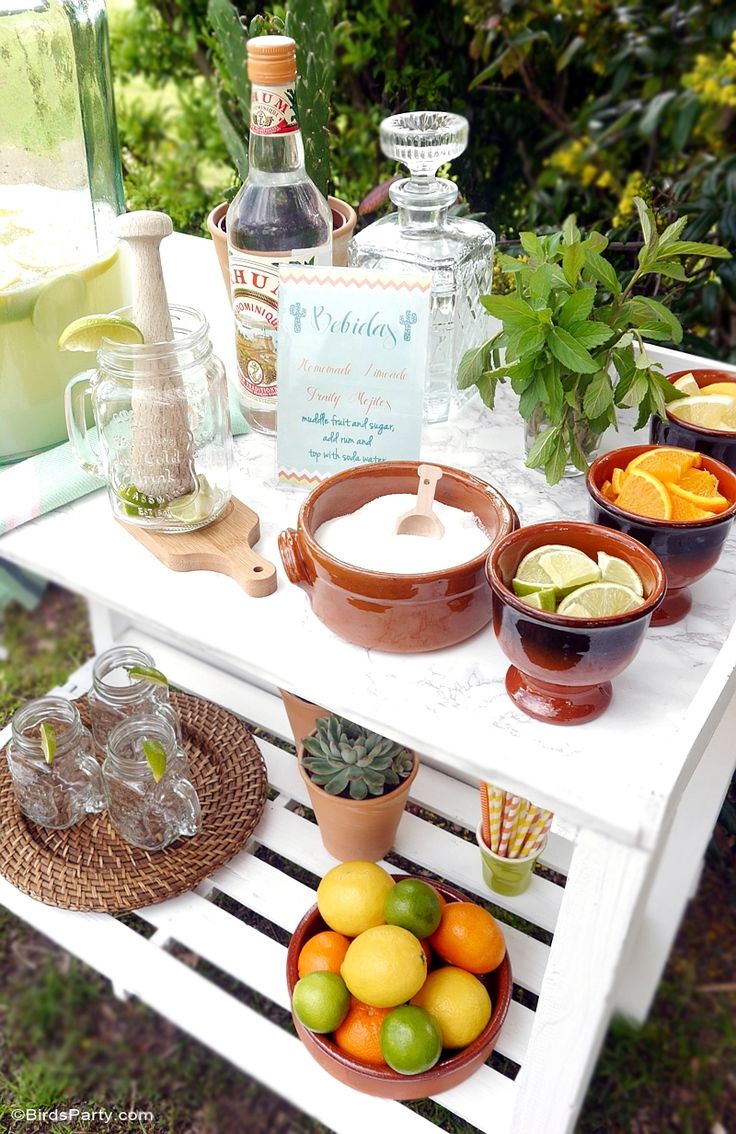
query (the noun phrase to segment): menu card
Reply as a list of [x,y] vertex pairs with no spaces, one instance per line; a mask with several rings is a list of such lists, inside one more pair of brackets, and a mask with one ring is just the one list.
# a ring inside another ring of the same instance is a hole
[[327,476],[355,465],[394,459],[419,459],[423,402],[428,356],[431,277],[427,274],[405,275],[376,270],[288,265],[280,269],[279,294],[277,467],[280,484],[311,486]]

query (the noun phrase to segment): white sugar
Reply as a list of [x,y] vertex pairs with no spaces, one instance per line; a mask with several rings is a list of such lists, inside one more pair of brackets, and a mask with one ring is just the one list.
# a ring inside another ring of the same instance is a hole
[[469,561],[489,549],[490,539],[474,513],[436,502],[432,508],[446,529],[441,539],[409,535],[394,535],[397,519],[415,506],[416,496],[408,494],[391,494],[375,498],[354,512],[327,521],[320,526],[315,535],[316,542],[335,559],[369,570],[400,574],[418,574],[446,569]]

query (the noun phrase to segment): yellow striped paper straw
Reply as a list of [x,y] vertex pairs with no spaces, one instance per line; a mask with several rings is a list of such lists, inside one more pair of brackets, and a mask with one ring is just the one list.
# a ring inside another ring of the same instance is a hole
[[500,841],[501,833],[501,825],[505,793],[499,788],[494,785],[488,784],[487,789],[489,794],[490,812],[490,830],[491,836],[489,845],[491,850],[497,853]]
[[540,849],[545,838],[549,831],[553,816],[553,812],[542,809],[541,814],[533,826],[527,838],[523,852],[524,856],[535,853]]
[[525,801],[526,807],[520,812],[510,845],[508,857],[513,859],[522,857],[521,851],[525,840],[533,824],[539,816],[541,809],[533,805],[529,801]]
[[510,838],[512,836],[521,803],[521,797],[512,794],[506,793],[505,803],[501,825],[501,834],[499,843],[498,854],[503,857],[506,857]]

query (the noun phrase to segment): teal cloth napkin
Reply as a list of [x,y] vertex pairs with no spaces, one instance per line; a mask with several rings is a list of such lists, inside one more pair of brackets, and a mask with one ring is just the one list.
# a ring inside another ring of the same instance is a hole
[[[26,459],[0,471],[0,535],[28,521],[71,502],[102,487],[104,482],[81,469],[73,454],[70,444],[66,442],[55,448]],[[231,421],[233,433],[237,435],[249,432],[249,428],[238,408],[231,403]]]

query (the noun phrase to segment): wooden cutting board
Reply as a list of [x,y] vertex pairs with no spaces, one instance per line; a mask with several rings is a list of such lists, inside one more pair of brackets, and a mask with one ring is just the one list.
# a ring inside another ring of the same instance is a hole
[[253,552],[252,547],[260,538],[259,516],[239,500],[233,497],[224,514],[211,525],[189,532],[172,534],[154,532],[117,521],[167,567],[175,571],[184,572],[203,570],[215,571],[232,577],[250,597],[264,597],[274,592],[278,586],[275,565]]

